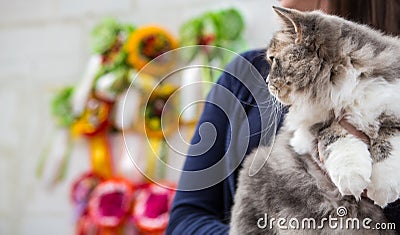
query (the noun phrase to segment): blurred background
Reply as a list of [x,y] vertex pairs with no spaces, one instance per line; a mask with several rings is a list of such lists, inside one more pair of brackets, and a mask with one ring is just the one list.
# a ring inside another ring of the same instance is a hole
[[[91,54],[90,45],[90,34],[94,26],[105,17],[110,16],[123,23],[132,23],[136,25],[157,24],[165,28],[174,35],[178,35],[180,26],[186,21],[207,11],[231,7],[235,7],[242,14],[245,24],[243,37],[247,43],[247,48],[258,48],[265,47],[278,25],[271,9],[271,5],[278,5],[279,1],[271,0],[135,0],[17,0],[10,1],[0,0],[0,181],[0,235],[16,234],[74,234],[73,210],[70,200],[70,188],[73,181],[78,175],[87,170],[89,163],[85,143],[78,142],[73,148],[66,178],[55,187],[49,188],[43,181],[35,176],[36,168],[43,150],[52,137],[52,131],[56,128],[50,112],[50,102],[57,87],[79,83]],[[171,176],[171,180],[176,181],[176,177]]]

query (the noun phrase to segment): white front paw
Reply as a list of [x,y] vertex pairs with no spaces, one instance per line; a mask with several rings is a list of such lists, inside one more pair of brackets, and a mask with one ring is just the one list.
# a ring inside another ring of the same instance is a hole
[[312,147],[312,142],[314,139],[314,138],[309,131],[303,128],[300,128],[294,132],[293,136],[290,140],[290,144],[293,148],[295,152],[301,155],[304,154],[311,153]]
[[394,201],[399,198],[400,192],[400,159],[396,159],[397,156],[393,157],[390,157],[374,164],[373,166],[371,178],[371,183],[368,185],[367,192],[368,197],[374,201],[375,203],[383,208],[389,203]]
[[358,139],[346,137],[348,138],[341,139],[332,144],[327,148],[329,155],[325,163],[325,166],[332,181],[338,188],[342,195],[353,195],[356,199],[360,199],[361,194],[370,182],[370,179],[372,171],[372,161],[367,146]]

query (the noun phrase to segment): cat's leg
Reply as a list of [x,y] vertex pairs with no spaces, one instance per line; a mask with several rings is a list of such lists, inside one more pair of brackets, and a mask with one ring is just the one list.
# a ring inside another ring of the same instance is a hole
[[323,148],[321,159],[323,160],[326,170],[332,181],[338,188],[342,195],[352,195],[357,199],[361,198],[361,194],[367,187],[370,182],[370,178],[372,173],[372,161],[368,147],[364,142],[346,131],[338,123],[333,123],[332,125],[321,132],[318,139]]
[[[372,170],[371,183],[368,185],[367,192],[368,197],[372,199],[377,204],[382,207],[386,206],[387,204],[396,200],[400,195],[400,136],[397,132],[397,135],[381,135],[379,141],[371,146],[372,155],[374,156],[374,161]],[[385,136],[390,137],[385,139]]]

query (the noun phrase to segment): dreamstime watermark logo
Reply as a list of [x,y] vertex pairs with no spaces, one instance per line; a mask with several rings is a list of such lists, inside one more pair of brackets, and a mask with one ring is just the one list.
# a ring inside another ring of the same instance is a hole
[[395,223],[373,223],[372,219],[367,217],[363,219],[353,218],[347,217],[348,211],[346,207],[341,206],[337,208],[336,213],[337,216],[333,216],[329,215],[328,218],[325,217],[318,221],[314,218],[304,218],[300,219],[296,218],[279,218],[269,217],[266,212],[262,217],[258,218],[257,223],[257,227],[261,229],[272,229],[277,228],[281,230],[320,230],[326,228],[337,230],[335,229],[344,230],[361,230],[359,229],[368,230],[395,230]]
[[[229,142],[223,141],[227,148],[225,153],[215,157],[219,159],[213,164],[201,169],[186,171],[181,169],[180,161],[164,161],[161,156],[157,156],[156,165],[162,167],[172,175],[181,175],[181,180],[177,190],[190,191],[208,188],[224,180],[238,168],[246,154],[252,135],[261,135],[261,142],[266,135],[274,139],[277,124],[277,114],[265,111],[270,108],[272,104],[266,100],[268,90],[264,79],[255,67],[245,58],[227,49],[211,46],[199,46],[183,47],[165,53],[150,62],[140,71],[135,75],[125,97],[122,118],[122,126],[130,126],[129,113],[132,113],[132,105],[128,103],[135,97],[140,97],[142,108],[151,103],[155,93],[164,85],[169,83],[177,85],[165,102],[164,107],[170,107],[178,103],[179,109],[177,114],[163,108],[160,121],[160,130],[157,136],[162,136],[170,151],[181,157],[189,156],[193,159],[200,158],[207,158],[207,152],[215,146],[223,135],[229,134]],[[182,118],[193,117],[191,113],[200,103],[214,114],[216,119],[227,119],[226,130],[222,130],[220,126],[214,126],[218,121],[208,120],[197,125],[199,142],[190,144],[180,133],[172,136],[170,132],[179,132]],[[194,52],[211,52],[226,58],[235,58],[234,66],[219,67],[208,63],[195,61],[188,63],[185,59]],[[156,177],[147,173],[145,165],[140,163],[143,153],[134,145],[129,144],[126,140],[128,133],[124,132],[124,139],[127,152],[135,166],[145,177],[165,187],[169,187]],[[245,106],[257,106],[261,115],[266,115],[261,118],[260,133],[251,133],[250,124]],[[149,91],[144,93],[138,91],[137,87],[141,85],[141,81],[155,68],[174,57],[174,62],[168,64],[168,69],[157,69],[156,82],[144,84]],[[228,86],[235,80],[249,91],[254,99],[255,103],[245,103],[249,100],[241,100],[233,87]],[[224,85],[201,78],[205,74],[219,74],[226,73],[227,77]],[[149,132],[149,128],[143,123],[139,128],[147,137],[147,145],[152,148],[151,139],[154,133]],[[196,93],[210,89],[212,87],[211,95],[205,100],[205,92],[200,96],[195,96]],[[146,110],[141,108],[140,119],[145,120]],[[261,167],[252,170],[252,174],[256,173]],[[152,151],[155,155],[159,154],[156,149]],[[171,123],[176,126],[171,128]],[[181,137],[178,141],[176,136]]]

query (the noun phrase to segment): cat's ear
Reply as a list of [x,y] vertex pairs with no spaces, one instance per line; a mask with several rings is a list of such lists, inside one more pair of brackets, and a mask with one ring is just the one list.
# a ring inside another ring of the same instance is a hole
[[303,16],[301,12],[292,9],[284,8],[273,6],[274,10],[281,19],[286,27],[293,29],[296,35],[296,39],[295,42],[299,44],[302,40],[302,27],[300,22]]

